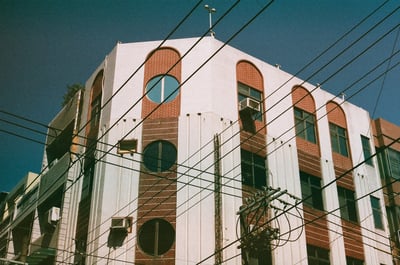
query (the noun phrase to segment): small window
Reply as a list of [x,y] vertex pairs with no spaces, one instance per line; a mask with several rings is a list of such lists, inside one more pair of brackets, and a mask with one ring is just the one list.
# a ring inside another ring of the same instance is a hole
[[261,189],[266,186],[266,175],[265,158],[248,151],[241,149],[241,163],[242,183],[246,185],[250,186],[254,188]]
[[346,257],[346,265],[363,265],[364,263],[363,261],[355,258],[350,257]]
[[316,209],[323,210],[323,204],[321,186],[321,179],[312,175],[308,174],[304,172],[300,172],[301,188],[303,200],[304,198],[311,197],[303,202],[306,204]]
[[[361,135],[362,147],[363,149],[364,159],[370,158],[372,154],[371,149],[369,138],[366,137]],[[367,159],[369,160],[365,160],[365,163],[369,165],[373,166],[373,162],[372,159]]]
[[344,219],[355,222],[358,222],[357,214],[356,201],[355,203],[354,191],[342,187],[338,187],[338,192],[340,208],[341,217]]
[[159,75],[154,77],[147,83],[146,88],[147,97],[154,102],[158,103],[165,102],[169,102],[176,98],[179,92],[179,81],[172,76],[168,75]]
[[101,108],[101,94],[95,98],[91,104],[91,108],[90,125],[91,128],[95,128],[98,127],[100,118]]
[[177,156],[177,152],[175,146],[171,143],[167,141],[156,141],[149,144],[145,149],[143,153],[143,160],[145,167],[149,170],[153,172],[162,172],[167,170],[171,168],[175,164]]
[[346,131],[346,129],[332,123],[329,123],[330,132],[332,149],[335,152],[347,157],[349,156],[348,149],[348,141]]
[[175,240],[175,231],[173,227],[170,223],[163,219],[152,219],[152,220],[145,222],[142,226],[139,232],[138,241],[139,247],[147,254],[153,256],[159,256],[167,252],[172,246]]
[[262,116],[263,110],[262,105],[263,97],[262,92],[256,89],[239,82],[238,85],[238,103],[247,98],[250,98],[256,100],[260,105],[260,111],[257,112],[253,114],[253,119],[256,120],[263,121]]
[[307,245],[308,264],[313,265],[330,265],[329,254],[329,250],[310,245]]
[[315,143],[317,142],[316,137],[315,116],[312,114],[298,108],[294,108],[295,120],[296,136],[300,137],[310,142]]
[[374,220],[375,228],[379,229],[383,229],[384,228],[382,218],[382,212],[380,204],[380,200],[378,198],[371,196],[370,197],[370,198],[372,210]]
[[388,156],[388,160],[390,176],[395,179],[400,179],[400,152],[397,151],[389,148],[390,149],[387,149]]
[[123,139],[125,140],[120,140],[118,143],[118,148],[117,153],[119,154],[123,154],[132,153],[136,152],[137,148],[137,139]]

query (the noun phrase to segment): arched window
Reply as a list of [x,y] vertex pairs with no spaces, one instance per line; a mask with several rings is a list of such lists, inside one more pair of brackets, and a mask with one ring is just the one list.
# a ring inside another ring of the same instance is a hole
[[317,142],[317,130],[315,112],[315,105],[314,100],[311,94],[304,88],[300,86],[295,86],[292,91],[292,99],[294,107],[295,128],[296,132],[296,136],[314,144],[318,143]]
[[332,151],[346,157],[349,157],[349,147],[347,129],[346,120],[345,115],[342,109],[337,103],[333,102],[328,102],[326,106],[327,110],[329,125],[330,134],[331,140]]

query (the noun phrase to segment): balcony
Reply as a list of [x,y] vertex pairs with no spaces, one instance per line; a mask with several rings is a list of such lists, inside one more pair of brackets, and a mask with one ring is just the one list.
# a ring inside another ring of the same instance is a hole
[[67,151],[58,161],[54,162],[51,168],[41,177],[39,199],[39,204],[45,200],[52,194],[68,180],[70,160],[70,155]]

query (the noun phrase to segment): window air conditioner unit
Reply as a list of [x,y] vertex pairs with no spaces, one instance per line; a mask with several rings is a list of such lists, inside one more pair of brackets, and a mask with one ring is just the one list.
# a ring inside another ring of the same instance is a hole
[[261,110],[260,106],[260,102],[251,98],[245,98],[239,102],[239,111],[249,110],[254,113],[256,113],[260,111]]
[[60,220],[60,208],[56,207],[52,207],[52,209],[51,207],[47,213],[47,219],[49,224],[54,224],[52,223],[56,222]]
[[112,217],[111,222],[111,230],[127,230],[129,229],[131,224],[130,223],[130,219],[126,217]]
[[131,154],[135,152],[136,152],[137,148],[137,139],[123,139],[125,140],[121,140],[118,142],[118,146],[117,153],[120,154],[125,154],[129,153]]

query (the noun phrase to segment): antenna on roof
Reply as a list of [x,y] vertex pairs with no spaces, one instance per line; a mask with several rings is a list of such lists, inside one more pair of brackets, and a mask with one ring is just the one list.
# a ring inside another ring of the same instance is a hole
[[211,7],[210,6],[206,4],[205,6],[204,6],[207,11],[208,11],[209,15],[209,30],[211,37],[215,37],[215,33],[212,29],[212,13],[215,13],[216,11],[216,9]]

